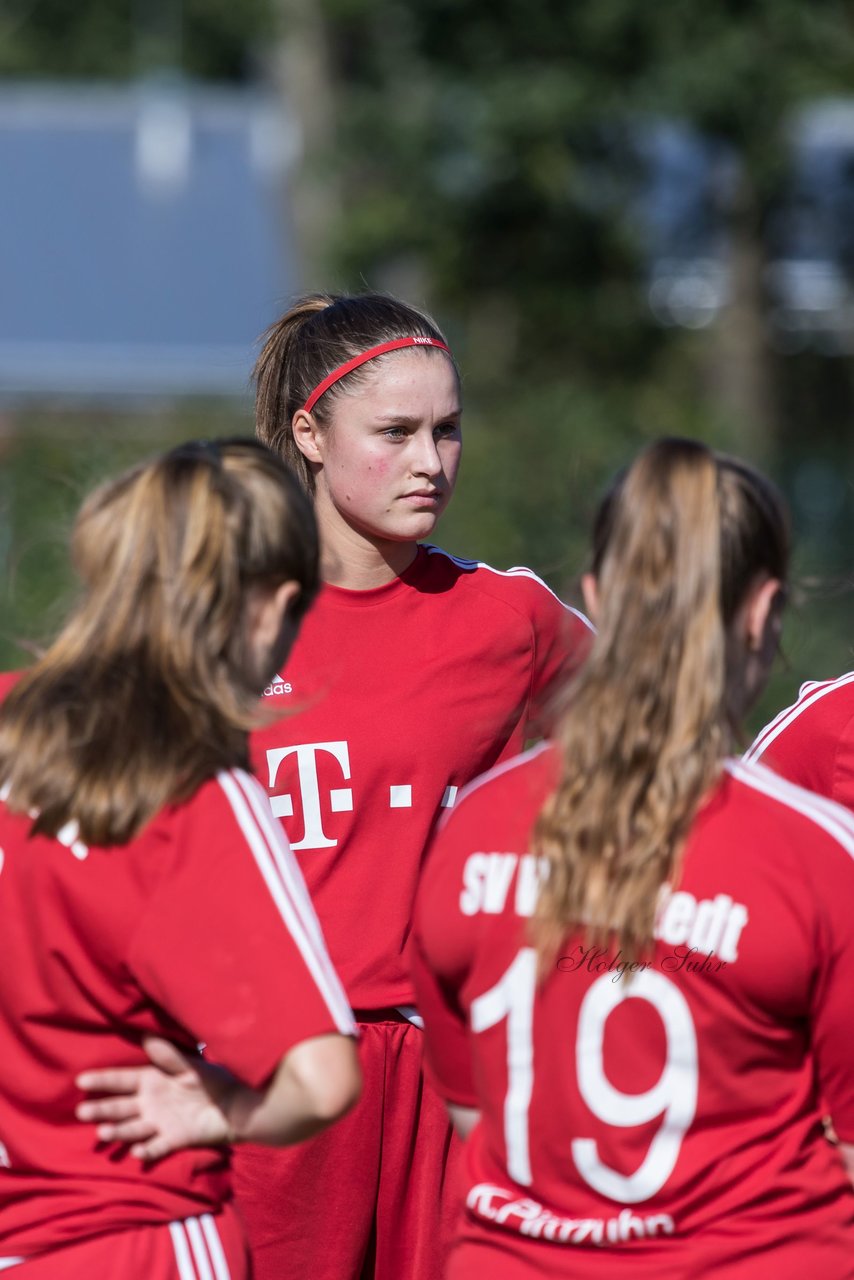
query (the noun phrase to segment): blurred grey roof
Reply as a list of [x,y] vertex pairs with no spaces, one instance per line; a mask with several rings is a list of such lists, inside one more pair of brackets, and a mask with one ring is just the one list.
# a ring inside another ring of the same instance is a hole
[[198,88],[166,83],[121,87],[0,85],[0,395],[44,394],[117,395],[245,392],[257,337],[299,285],[288,228],[285,183],[297,140],[279,104],[256,91]]

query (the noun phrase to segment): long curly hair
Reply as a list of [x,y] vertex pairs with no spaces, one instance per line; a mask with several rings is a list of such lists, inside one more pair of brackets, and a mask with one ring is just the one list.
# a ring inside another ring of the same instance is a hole
[[699,805],[715,781],[732,740],[734,726],[728,689],[732,679],[728,658],[730,625],[752,582],[763,572],[785,583],[790,551],[785,504],[771,482],[747,465],[689,440],[663,439],[647,448],[604,498],[595,523],[593,565],[600,604],[597,636],[588,662],[567,692],[558,738],[563,757],[561,781],[540,815],[534,843],[549,867],[533,926],[543,965],[573,926],[585,926],[591,941],[614,942],[630,961],[650,949],[659,890],[677,877],[681,849]]

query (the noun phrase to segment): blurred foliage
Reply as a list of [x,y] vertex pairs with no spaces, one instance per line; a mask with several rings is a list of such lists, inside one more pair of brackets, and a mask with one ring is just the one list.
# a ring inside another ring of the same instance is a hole
[[583,563],[589,519],[604,480],[646,440],[661,433],[687,434],[763,462],[794,500],[797,587],[784,641],[787,657],[756,717],[790,699],[799,680],[851,666],[851,571],[854,536],[852,360],[778,356],[761,340],[753,356],[764,368],[766,435],[724,394],[742,336],[725,310],[714,330],[692,333],[655,327],[644,299],[642,250],[630,212],[632,130],[638,121],[664,117],[685,120],[734,147],[743,162],[729,217],[762,262],[767,221],[785,169],[784,129],[796,107],[817,97],[847,93],[854,82],[854,13],[842,0],[677,0],[657,7],[630,0],[597,0],[597,4],[463,0],[324,0],[339,124],[334,161],[346,197],[333,255],[344,284],[387,287],[424,298],[445,323],[465,374],[467,453],[460,490],[441,532],[447,545],[503,564],[526,561],[564,590]]
[[[844,0],[709,0],[674,0],[666,5],[642,5],[633,0],[598,0],[594,6],[557,0],[498,0],[486,7],[481,0],[325,0],[340,103],[337,163],[347,168],[348,208],[339,251],[353,273],[407,251],[425,258],[433,291],[465,308],[480,305],[493,289],[514,298],[523,360],[533,353],[551,364],[559,351],[570,363],[613,362],[622,370],[644,356],[644,327],[635,323],[639,303],[624,284],[634,259],[620,218],[602,218],[590,180],[589,149],[603,129],[649,115],[682,118],[738,147],[752,187],[767,197],[779,177],[781,124],[794,105],[819,96],[849,92],[854,72],[854,15]],[[575,340],[568,352],[561,339],[569,329]]]
[[259,52],[272,33],[273,15],[268,0],[159,0],[5,0],[0,10],[0,75],[54,79],[120,79],[176,68],[191,76],[224,81],[243,79],[257,68]]
[[0,582],[0,670],[21,665],[53,636],[73,597],[74,586],[69,563],[69,539],[74,517],[84,497],[102,480],[181,440],[253,434],[251,405],[199,402],[181,407],[163,406],[159,412],[150,405],[135,412],[93,408],[89,410],[45,409],[5,414],[0,420],[0,561],[5,566]]
[[[794,107],[818,97],[849,92],[854,80],[854,15],[842,0],[673,0],[664,6],[609,0],[588,4],[541,0],[246,0],[239,6],[220,0],[78,0],[9,0],[0,17],[0,74],[123,77],[172,62],[190,75],[238,78],[275,38],[298,43],[305,24],[320,32],[330,83],[316,85],[316,98],[333,107],[334,137],[329,152],[308,156],[304,171],[319,185],[327,176],[343,211],[329,246],[327,279],[306,281],[307,287],[388,288],[434,309],[465,371],[466,454],[459,492],[440,533],[444,546],[500,564],[529,563],[566,594],[584,560],[588,522],[604,482],[644,441],[662,433],[687,434],[762,461],[792,498],[798,547],[796,601],[784,636],[789,668],[780,671],[755,720],[791,698],[800,679],[828,675],[851,666],[851,549],[854,544],[854,381],[850,358],[784,357],[760,345],[770,434],[763,435],[726,394],[740,337],[728,312],[708,331],[665,330],[652,323],[644,295],[642,247],[629,209],[632,175],[629,140],[635,121],[659,117],[684,119],[735,147],[744,164],[729,214],[762,256],[768,216],[784,170],[783,129]],[[79,497],[95,478],[173,438],[231,433],[245,408],[190,406],[159,415],[10,413],[0,494],[0,529],[13,569],[4,604],[0,659],[20,660],[12,640],[50,617],[64,592],[62,534]]]

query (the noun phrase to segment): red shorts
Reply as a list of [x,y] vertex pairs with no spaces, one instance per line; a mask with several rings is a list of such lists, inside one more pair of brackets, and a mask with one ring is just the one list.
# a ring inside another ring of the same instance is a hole
[[461,1176],[458,1139],[452,1134],[444,1105],[424,1079],[421,1068],[423,1033],[410,1023],[390,1022],[360,1023],[360,1057],[364,1080],[361,1100],[348,1116],[318,1137],[285,1151],[241,1146],[234,1152],[233,1179],[237,1206],[244,1219],[251,1252],[253,1280],[440,1280],[460,1198],[453,1175]]
[[152,1225],[89,1238],[77,1244],[70,1244],[24,1259],[21,1265],[3,1269],[4,1259],[0,1257],[0,1274],[4,1280],[43,1280],[248,1280],[248,1261],[244,1235],[234,1211],[227,1208],[216,1216],[207,1214],[160,1225]]

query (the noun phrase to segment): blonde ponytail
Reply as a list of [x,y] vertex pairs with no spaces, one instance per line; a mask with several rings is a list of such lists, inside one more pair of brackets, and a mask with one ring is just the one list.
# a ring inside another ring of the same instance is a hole
[[292,470],[308,494],[313,492],[314,482],[307,460],[296,445],[291,428],[292,416],[306,400],[315,385],[313,367],[310,345],[301,341],[302,331],[311,320],[335,302],[332,296],[320,293],[304,296],[266,331],[253,374],[256,386],[256,433],[259,439],[280,456]]
[[584,923],[594,941],[615,938],[627,959],[634,959],[651,944],[658,891],[677,876],[682,844],[701,801],[714,782],[730,741],[727,708],[727,633],[732,580],[745,584],[762,569],[785,576],[789,542],[781,503],[762,476],[689,440],[662,440],[644,451],[603,505],[597,520],[594,564],[601,607],[593,653],[568,695],[571,699],[558,736],[564,760],[561,782],[540,817],[536,841],[550,868],[534,927],[543,958],[551,955],[571,926]]

